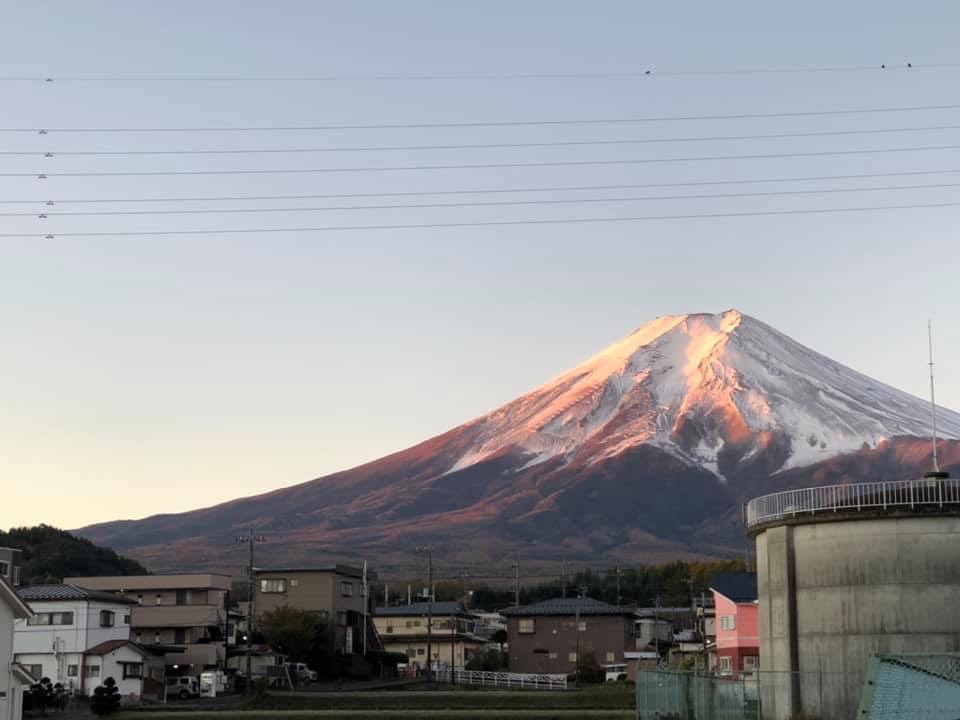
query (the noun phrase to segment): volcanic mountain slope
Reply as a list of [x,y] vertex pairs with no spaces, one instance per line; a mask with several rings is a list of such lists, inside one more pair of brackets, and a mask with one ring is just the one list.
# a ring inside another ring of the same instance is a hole
[[[896,479],[928,469],[929,444],[915,440],[928,434],[929,404],[865,376],[799,344],[759,321],[732,310],[723,313],[658,317],[570,372],[486,415],[411,448],[356,468],[273,492],[191,512],[95,525],[79,531],[94,541],[139,557],[156,569],[182,564],[184,556],[199,566],[221,561],[235,533],[252,526],[275,540],[263,550],[275,562],[316,561],[316,552],[339,556],[406,551],[424,540],[434,540],[451,560],[481,562],[514,550],[541,557],[590,557],[600,554],[647,559],[725,553],[742,547],[742,532],[731,519],[744,496],[782,487],[865,479]],[[945,438],[960,438],[960,414],[938,408],[938,426]],[[960,461],[960,445],[946,439],[942,452],[946,465]]]

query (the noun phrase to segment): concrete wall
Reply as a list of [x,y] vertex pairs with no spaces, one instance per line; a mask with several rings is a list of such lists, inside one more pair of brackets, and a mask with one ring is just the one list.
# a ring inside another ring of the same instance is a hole
[[[819,717],[854,717],[870,655],[877,653],[960,651],[960,551],[960,517],[902,517],[846,520],[773,527],[759,533],[756,539],[760,604],[760,643],[764,718],[779,720],[798,709]],[[768,671],[785,671],[771,677]]]

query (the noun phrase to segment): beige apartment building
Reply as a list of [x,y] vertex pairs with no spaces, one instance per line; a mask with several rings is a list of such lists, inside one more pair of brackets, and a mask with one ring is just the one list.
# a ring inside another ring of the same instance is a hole
[[227,617],[226,600],[231,583],[231,576],[214,573],[187,573],[160,575],[88,577],[66,578],[65,582],[84,588],[111,592],[136,602],[131,611],[131,632],[133,641],[146,646],[153,644],[183,647],[183,652],[167,653],[167,666],[176,666],[178,674],[199,674],[202,670],[225,667],[227,641],[234,634]]
[[[361,569],[338,564],[308,568],[262,569],[255,572],[255,612],[257,617],[283,606],[287,606],[315,613],[324,621],[332,623],[334,631],[331,635],[334,650],[348,654],[363,652],[364,612],[367,602]],[[368,617],[366,630],[368,650],[382,650]],[[376,578],[371,572],[369,579]]]
[[482,652],[488,641],[474,633],[477,620],[458,602],[436,602],[428,609],[428,603],[421,603],[392,607],[379,607],[375,609],[373,619],[386,651],[406,655],[408,665],[425,668],[427,656],[427,630],[428,616],[430,623],[430,651],[433,669],[446,668],[462,669],[475,653]]

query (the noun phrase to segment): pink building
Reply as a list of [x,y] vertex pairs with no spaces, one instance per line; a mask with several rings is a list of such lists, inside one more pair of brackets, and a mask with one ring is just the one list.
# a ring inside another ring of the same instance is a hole
[[720,674],[738,676],[742,673],[752,673],[759,667],[759,623],[757,577],[755,573],[722,573],[714,576],[710,588],[714,597],[716,613],[716,639],[717,669]]

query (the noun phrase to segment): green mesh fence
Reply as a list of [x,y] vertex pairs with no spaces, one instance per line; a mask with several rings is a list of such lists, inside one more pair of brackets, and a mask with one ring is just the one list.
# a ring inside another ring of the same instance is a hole
[[636,685],[638,719],[643,720],[760,720],[759,688],[755,677],[727,678],[692,672],[670,671],[641,671],[637,674]]
[[904,718],[919,718],[937,720],[957,720],[960,716],[960,653],[943,653],[939,654],[895,655],[879,655],[872,658],[868,668],[857,717],[864,720],[900,720]]

